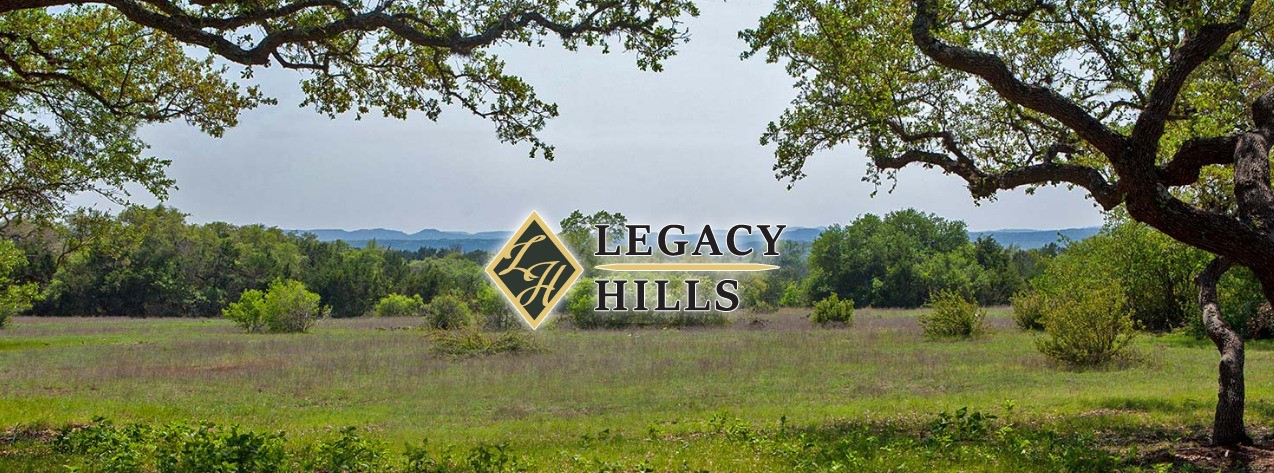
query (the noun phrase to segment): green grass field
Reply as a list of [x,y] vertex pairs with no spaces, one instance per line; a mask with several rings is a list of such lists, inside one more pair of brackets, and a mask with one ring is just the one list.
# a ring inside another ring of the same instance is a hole
[[[1173,461],[1156,452],[1198,442],[1209,424],[1215,396],[1217,356],[1210,343],[1179,335],[1143,335],[1136,343],[1138,361],[1103,370],[1073,371],[1052,364],[1034,350],[1033,335],[1013,329],[1006,310],[992,310],[989,335],[968,341],[926,341],[915,323],[916,311],[859,309],[852,327],[813,328],[799,311],[742,317],[728,328],[603,331],[543,330],[532,334],[543,350],[481,357],[448,357],[430,351],[431,339],[412,318],[323,320],[312,333],[299,335],[245,335],[225,320],[20,318],[0,333],[0,428],[12,427],[0,446],[0,471],[38,470],[87,461],[53,454],[42,442],[16,434],[108,417],[116,423],[212,422],[263,431],[286,430],[288,442],[302,444],[330,437],[343,426],[354,426],[395,453],[426,440],[432,445],[464,448],[481,444],[503,444],[535,471],[668,470],[748,471],[833,468],[837,463],[869,469],[992,471],[1052,468],[1040,457],[980,445],[978,438],[937,439],[933,425],[939,414],[965,408],[997,415],[992,428],[1077,438],[1076,444],[1116,456],[1122,468],[1135,469]],[[1274,415],[1274,351],[1269,343],[1251,343],[1248,352],[1248,423],[1263,438]]]

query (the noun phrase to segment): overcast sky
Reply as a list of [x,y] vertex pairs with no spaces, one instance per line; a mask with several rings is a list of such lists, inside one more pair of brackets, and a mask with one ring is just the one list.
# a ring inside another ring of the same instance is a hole
[[558,147],[554,162],[527,159],[528,147],[498,143],[492,125],[452,108],[436,124],[417,114],[405,121],[375,117],[330,119],[296,105],[301,101],[294,72],[269,69],[257,74],[267,93],[280,99],[280,105],[244,113],[240,125],[216,140],[180,123],[153,127],[142,132],[155,154],[174,160],[169,172],[180,186],[168,203],[190,214],[193,222],[263,223],[286,228],[390,228],[413,232],[423,228],[475,231],[512,229],[533,209],[555,222],[574,209],[620,211],[632,222],[700,224],[762,223],[814,226],[848,222],[862,213],[880,213],[911,207],[968,222],[971,229],[1032,228],[1048,229],[1100,225],[1101,213],[1079,192],[1047,188],[1030,197],[1020,192],[1002,194],[998,202],[974,205],[959,179],[919,168],[902,171],[896,191],[871,198],[872,186],[860,181],[867,163],[862,151],[848,146],[820,154],[807,165],[808,177],[789,190],[772,176],[772,149],[760,146],[757,139],[767,122],[776,119],[795,93],[781,66],[738,58],[744,46],[736,31],[753,26],[769,5],[764,0],[701,3],[702,16],[690,21],[692,39],[660,74],[638,71],[631,55],[590,51],[570,55],[556,47],[502,49],[509,71],[527,78],[543,100],[557,102],[561,116],[550,122],[542,137]]

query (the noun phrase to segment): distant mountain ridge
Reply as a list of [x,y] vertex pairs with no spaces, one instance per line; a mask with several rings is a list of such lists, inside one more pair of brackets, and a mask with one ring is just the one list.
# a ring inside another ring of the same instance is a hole
[[513,233],[508,231],[488,231],[473,233],[457,231],[445,231],[428,228],[411,234],[398,230],[377,228],[355,230],[333,229],[287,230],[300,234],[309,233],[313,234],[321,241],[330,241],[341,240],[346,241],[389,240],[416,241],[441,240],[471,240],[506,239]]
[[[463,251],[481,250],[490,252],[498,250],[511,236],[511,231],[488,231],[476,232],[446,231],[435,229],[424,229],[411,234],[398,230],[377,228],[355,230],[333,229],[286,230],[298,234],[312,233],[321,241],[343,241],[360,248],[374,239],[379,246],[399,250],[414,251],[421,248],[459,248]],[[1025,249],[1041,248],[1051,243],[1063,244],[1067,241],[1078,241],[1092,236],[1100,231],[1100,227],[1084,227],[1053,230],[1012,229],[969,231],[970,240],[988,236],[1004,246],[1015,246]],[[827,227],[788,227],[782,233],[781,240],[811,242],[819,236]],[[683,239],[693,241],[698,238],[698,234],[688,234]],[[749,242],[750,246],[759,245],[759,237],[754,237],[754,241]],[[724,238],[724,232],[719,232],[718,238]]]
[[1004,246],[1016,246],[1023,249],[1037,249],[1052,243],[1063,245],[1068,241],[1076,241],[1085,239],[1100,232],[1101,227],[1084,227],[1053,230],[1009,229],[969,232],[971,241],[983,236],[988,236]]

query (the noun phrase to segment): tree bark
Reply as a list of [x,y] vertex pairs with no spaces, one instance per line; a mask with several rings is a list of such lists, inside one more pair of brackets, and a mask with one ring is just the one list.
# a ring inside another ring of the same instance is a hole
[[1218,280],[1231,266],[1230,262],[1221,258],[1215,258],[1198,277],[1200,288],[1200,303],[1202,310],[1203,326],[1208,336],[1215,344],[1220,354],[1218,386],[1218,398],[1213,425],[1212,442],[1217,445],[1251,445],[1253,441],[1246,431],[1244,421],[1245,395],[1244,372],[1244,342],[1237,332],[1222,320],[1216,289]]

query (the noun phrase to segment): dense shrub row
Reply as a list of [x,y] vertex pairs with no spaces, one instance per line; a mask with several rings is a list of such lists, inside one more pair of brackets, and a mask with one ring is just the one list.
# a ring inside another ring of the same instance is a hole
[[237,426],[223,427],[209,423],[156,425],[138,424],[119,425],[101,418],[88,425],[68,427],[58,432],[52,443],[55,452],[76,457],[75,462],[65,466],[68,471],[88,471],[102,473],[174,472],[299,473],[360,473],[391,472],[406,473],[519,471],[527,467],[526,460],[509,452],[506,446],[483,444],[467,449],[449,448],[433,449],[426,443],[408,447],[404,455],[393,455],[382,442],[364,437],[354,428],[345,428],[316,443],[294,446],[289,443],[284,432],[260,433],[241,429]]

